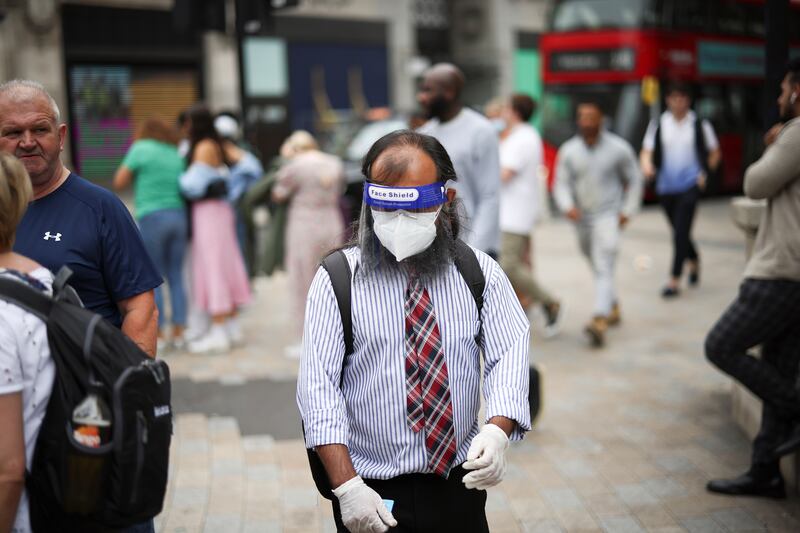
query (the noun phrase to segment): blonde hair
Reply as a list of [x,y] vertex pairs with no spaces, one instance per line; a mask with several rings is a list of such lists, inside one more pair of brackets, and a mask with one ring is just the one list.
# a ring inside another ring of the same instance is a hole
[[312,135],[308,131],[302,130],[297,130],[290,135],[284,142],[280,151],[282,156],[286,157],[290,157],[306,151],[315,150],[319,148],[318,144]]
[[14,243],[16,228],[22,218],[33,195],[32,188],[28,174],[22,163],[12,155],[0,152],[0,253],[7,252],[11,250]]

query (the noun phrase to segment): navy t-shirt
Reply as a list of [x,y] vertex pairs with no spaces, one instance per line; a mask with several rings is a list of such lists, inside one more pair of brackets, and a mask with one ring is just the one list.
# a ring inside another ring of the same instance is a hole
[[113,193],[72,173],[60,187],[53,192],[31,203],[17,229],[14,251],[35,260],[55,273],[65,264],[74,272],[69,283],[75,288],[86,308],[98,313],[118,327],[122,324],[122,318],[116,303],[155,288],[162,283],[162,278],[146,251],[138,229],[126,207]]

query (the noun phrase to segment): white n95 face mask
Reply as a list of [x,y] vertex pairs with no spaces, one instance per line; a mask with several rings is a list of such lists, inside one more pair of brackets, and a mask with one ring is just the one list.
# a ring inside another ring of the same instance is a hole
[[375,233],[382,245],[392,253],[398,262],[422,252],[430,246],[435,239],[437,231],[435,223],[441,208],[434,212],[424,213],[410,213],[404,210],[382,211],[371,209]]

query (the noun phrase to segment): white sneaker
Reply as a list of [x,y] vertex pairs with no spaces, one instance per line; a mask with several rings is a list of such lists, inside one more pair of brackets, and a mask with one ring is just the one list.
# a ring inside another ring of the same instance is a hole
[[244,345],[244,333],[242,329],[240,320],[236,317],[226,320],[225,325],[226,332],[230,341],[233,346],[240,346]]
[[548,339],[553,337],[559,333],[566,313],[566,305],[562,302],[558,302],[549,308],[542,305],[542,312],[545,318],[544,333],[544,338]]
[[298,343],[286,347],[284,353],[287,358],[299,360],[302,356],[302,343]]
[[188,351],[195,354],[205,353],[212,354],[225,353],[230,350],[231,344],[224,326],[215,324],[211,328],[204,336],[197,340],[188,343]]
[[187,349],[187,340],[182,336],[180,337],[174,337],[171,341],[171,348],[176,351],[182,352]]
[[162,355],[169,350],[170,344],[167,340],[161,337],[157,337],[157,343],[156,354]]

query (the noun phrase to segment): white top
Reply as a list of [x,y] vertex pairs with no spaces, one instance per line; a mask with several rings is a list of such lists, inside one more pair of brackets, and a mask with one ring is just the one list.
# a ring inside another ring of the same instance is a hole
[[516,172],[510,181],[502,184],[500,194],[500,228],[502,232],[528,236],[532,230],[538,216],[539,198],[539,171],[543,158],[543,146],[539,133],[529,124],[523,123],[515,126],[506,138],[500,141],[500,169],[509,169]]
[[[702,163],[698,160],[695,139],[695,123],[697,119],[696,114],[690,110],[683,119],[678,121],[671,112],[666,111],[661,116],[658,122],[650,121],[643,142],[643,149],[650,151],[654,150],[656,130],[660,123],[661,133],[661,143],[663,147],[662,162],[658,178],[657,187],[659,194],[666,194],[684,192],[696,184],[698,175],[702,170]],[[718,149],[719,143],[712,126],[707,121],[703,119],[702,126],[706,148],[710,151]]]
[[[40,319],[17,306],[0,299],[0,394],[9,394],[22,392],[22,399],[26,464],[26,468],[30,470],[36,441],[46,410],[50,396],[55,375],[55,365],[51,357],[47,337],[46,326]],[[27,494],[23,491],[14,525],[12,529],[12,533],[26,533],[31,531],[30,527]],[[53,279],[51,272],[43,267],[32,271],[29,275],[43,284],[50,292]],[[11,278],[21,282],[20,278],[0,268],[0,276]]]
[[458,179],[456,185],[457,197],[464,205],[466,220],[462,237],[468,244],[485,252],[497,252],[499,248],[499,212],[500,166],[499,162],[498,139],[496,131],[487,118],[466,106],[455,118],[443,123],[436,119],[432,119],[419,128],[418,132],[435,137],[444,147],[452,160]]

